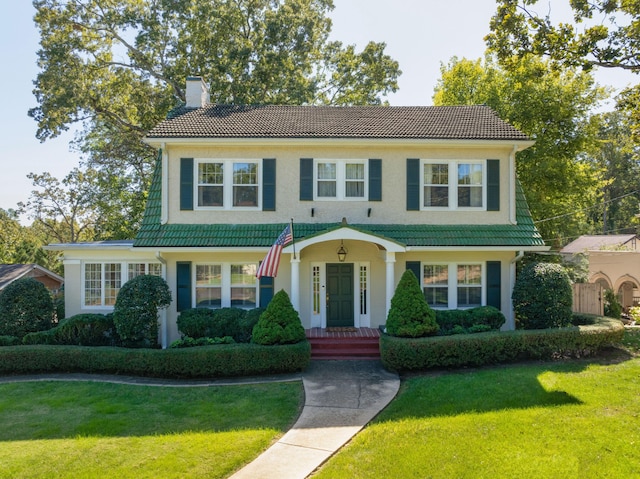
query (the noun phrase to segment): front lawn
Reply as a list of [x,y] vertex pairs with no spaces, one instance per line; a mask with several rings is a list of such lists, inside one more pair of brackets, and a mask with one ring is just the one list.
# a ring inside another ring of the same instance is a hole
[[253,459],[294,423],[302,404],[303,390],[300,382],[253,385],[208,387],[155,387],[83,382],[35,382],[0,384],[0,469],[2,477],[23,478],[63,477],[68,478],[147,478],[226,477]]
[[404,380],[398,397],[379,416],[344,449],[328,462],[314,478],[498,478],[589,478],[610,477],[621,478],[640,477],[640,359],[627,356],[612,364],[602,360],[538,363],[409,377]]

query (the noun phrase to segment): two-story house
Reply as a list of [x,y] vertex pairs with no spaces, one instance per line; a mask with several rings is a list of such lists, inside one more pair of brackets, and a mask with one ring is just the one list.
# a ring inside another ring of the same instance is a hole
[[[422,284],[426,300],[434,308],[466,308],[482,305],[495,305],[508,317],[506,329],[514,328],[510,294],[515,280],[515,263],[525,251],[547,250],[534,225],[515,173],[515,153],[532,145],[528,137],[503,121],[487,106],[423,107],[222,106],[209,104],[207,88],[198,76],[187,80],[187,102],[147,134],[145,141],[158,149],[159,154],[142,227],[134,241],[52,245],[64,252],[67,314],[107,311],[113,306],[119,287],[137,274],[158,274],[166,278],[175,299],[162,318],[161,337],[163,346],[180,337],[175,323],[181,311],[191,307],[265,306],[277,290],[286,289],[306,328],[342,326],[373,327],[384,325],[396,284],[405,269],[412,269]],[[292,219],[294,240],[284,248],[277,277],[256,279],[256,270],[274,241]]]

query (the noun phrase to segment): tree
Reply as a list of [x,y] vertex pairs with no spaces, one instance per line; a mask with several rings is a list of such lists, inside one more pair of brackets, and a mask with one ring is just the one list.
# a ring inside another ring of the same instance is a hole
[[141,141],[143,135],[165,117],[170,110],[185,100],[185,77],[199,74],[209,83],[212,102],[240,104],[323,104],[382,103],[384,95],[397,90],[398,64],[384,53],[385,44],[372,42],[359,54],[353,46],[327,40],[332,26],[327,14],[333,7],[332,0],[194,0],[188,2],[147,0],[33,0],[36,10],[35,21],[41,36],[38,63],[41,70],[36,79],[34,92],[38,104],[28,112],[38,123],[37,137],[44,141],[75,125],[83,125],[74,146],[84,154],[86,166],[106,174],[97,178],[101,197],[108,198],[111,185],[107,178],[120,178],[120,190],[129,193],[120,197],[123,214],[135,227],[143,211],[132,206],[141,202],[136,193],[148,190],[155,152]]
[[91,170],[85,171],[75,168],[61,181],[47,173],[39,174],[31,173],[27,175],[32,181],[34,186],[41,189],[32,191],[28,202],[18,204],[21,211],[27,213],[47,232],[49,236],[62,243],[67,242],[75,243],[85,238],[96,224],[98,216],[92,207],[97,194],[94,190],[93,179],[96,173]]
[[[621,1],[603,0],[573,0],[569,2],[575,23],[565,22],[554,24],[551,17],[551,7],[545,15],[535,12],[533,7],[539,0],[499,0],[497,10],[490,23],[491,32],[485,39],[490,50],[496,53],[503,65],[511,62],[514,56],[522,57],[529,54],[548,57],[553,65],[567,67],[581,67],[587,71],[595,67],[622,69],[640,74],[640,0]],[[636,85],[624,91],[619,99],[619,107],[629,112],[632,120],[632,130],[636,136],[640,134],[640,86]]]
[[394,294],[391,300],[391,306],[388,315],[386,325],[387,333],[393,336],[406,337],[421,337],[436,334],[439,328],[435,318],[435,313],[429,306],[426,301],[422,290],[414,273],[410,270],[406,270],[399,281]]
[[293,307],[289,297],[283,289],[276,293],[267,306],[265,311],[260,316],[252,331],[252,341],[257,344],[266,345],[291,344],[300,342],[306,339],[305,332],[300,320],[298,312]]
[[[523,186],[534,220],[541,221],[537,225],[543,237],[560,246],[571,235],[581,234],[588,220],[588,209],[596,203],[596,192],[600,184],[599,171],[593,163],[581,160],[579,156],[596,143],[596,126],[591,120],[591,112],[606,93],[595,84],[590,74],[569,69],[553,69],[545,62],[532,56],[524,57],[508,69],[502,68],[489,56],[484,61],[453,58],[448,64],[441,67],[441,77],[436,87],[433,101],[437,105],[486,104],[493,108],[501,118],[525,133],[535,140],[535,145],[517,154],[517,174]],[[568,212],[578,212],[571,216],[556,218]]]

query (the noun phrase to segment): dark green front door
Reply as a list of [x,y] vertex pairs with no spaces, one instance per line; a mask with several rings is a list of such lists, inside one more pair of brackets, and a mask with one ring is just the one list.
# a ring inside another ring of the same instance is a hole
[[337,263],[337,264],[326,264],[327,288],[327,327],[350,327],[354,326],[354,300],[353,285],[354,281],[353,272],[353,264]]

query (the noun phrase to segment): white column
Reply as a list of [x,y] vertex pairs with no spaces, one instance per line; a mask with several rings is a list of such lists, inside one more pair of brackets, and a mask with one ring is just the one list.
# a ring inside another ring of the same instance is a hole
[[292,253],[291,258],[291,301],[293,306],[296,311],[300,312],[300,283],[299,276],[300,256],[299,252],[296,258]]
[[387,251],[385,260],[386,262],[386,313],[385,318],[387,317],[391,306],[391,300],[393,296],[395,287],[395,274],[394,270],[395,264],[395,253]]

